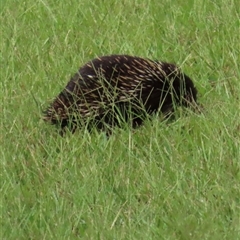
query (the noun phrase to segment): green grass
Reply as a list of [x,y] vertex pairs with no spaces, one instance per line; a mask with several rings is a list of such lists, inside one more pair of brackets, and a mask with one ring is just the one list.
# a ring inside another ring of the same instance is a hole
[[[0,239],[185,239],[240,239],[240,57],[240,4],[238,0],[195,1],[188,0],[172,1],[145,0],[125,1],[102,0],[62,1],[31,0],[18,2],[7,0],[2,0],[0,10],[1,14],[0,21],[1,86],[0,90],[1,106],[0,112],[1,192]],[[92,134],[79,130],[74,135],[68,134],[63,138],[58,135],[54,127],[46,125],[41,119],[41,111],[65,86],[71,75],[85,62],[97,56],[111,53],[124,53],[173,62],[179,65],[194,81],[199,91],[199,100],[205,109],[202,115],[192,113],[182,114],[173,122],[162,122],[155,118],[146,122],[142,127],[134,131],[127,129],[117,129],[108,140],[103,133],[92,132]]]

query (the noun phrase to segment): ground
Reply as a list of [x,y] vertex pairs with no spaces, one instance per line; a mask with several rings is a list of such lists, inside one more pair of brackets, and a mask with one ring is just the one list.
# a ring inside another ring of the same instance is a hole
[[[116,2],[112,0],[76,1],[31,0],[18,3],[11,1],[1,1],[1,36],[0,40],[1,56],[1,86],[0,90],[1,106],[0,114],[1,177],[1,224],[0,239],[7,239],[240,239],[240,106],[239,102],[240,90],[240,36],[239,32],[240,20],[240,4],[238,0],[200,1],[164,1],[152,0],[120,1]],[[112,53],[117,54],[127,54],[176,63],[192,78],[199,91],[199,101],[204,107],[203,115],[179,108],[175,121],[161,121],[157,116],[147,120],[141,128],[133,130],[129,128],[116,129],[110,138],[96,131],[90,134],[82,128],[73,135],[68,132],[65,137],[59,136],[54,127],[46,124],[41,119],[41,112],[65,86],[71,76],[84,63],[95,57]]]

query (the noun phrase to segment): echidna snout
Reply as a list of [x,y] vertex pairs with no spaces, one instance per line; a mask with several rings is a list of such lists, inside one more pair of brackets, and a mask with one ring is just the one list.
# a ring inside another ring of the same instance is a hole
[[192,80],[177,67],[174,64],[125,55],[110,55],[96,58],[82,66],[79,70],[70,80],[63,91],[58,95],[49,107],[44,114],[44,120],[53,124],[60,124],[63,129],[66,126],[70,126],[74,129],[78,126],[87,122],[94,122],[99,129],[106,124],[111,127],[118,124],[120,118],[125,121],[131,121],[133,125],[140,125],[146,115],[152,114],[158,111],[165,113],[173,110],[175,105],[182,105],[187,107],[197,102],[197,90],[194,85]]

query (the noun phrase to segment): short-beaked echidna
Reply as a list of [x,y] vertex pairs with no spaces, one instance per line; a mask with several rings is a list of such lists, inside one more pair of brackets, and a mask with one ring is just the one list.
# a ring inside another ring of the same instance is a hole
[[197,91],[191,79],[187,76],[174,64],[131,56],[125,55],[111,55],[96,58],[84,65],[70,80],[63,91],[58,95],[44,114],[44,120],[53,124],[60,124],[61,127],[70,126],[72,131],[78,126],[87,122],[92,121],[100,128],[104,126],[113,126],[119,123],[122,118],[125,122],[130,120],[133,126],[140,125],[146,115],[159,111],[165,114],[173,111],[174,106],[181,105],[186,107],[196,103],[197,97]]

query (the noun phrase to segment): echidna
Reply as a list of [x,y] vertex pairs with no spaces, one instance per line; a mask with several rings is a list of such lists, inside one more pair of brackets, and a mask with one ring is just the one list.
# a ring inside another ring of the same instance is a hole
[[140,125],[145,117],[158,111],[166,114],[173,111],[175,106],[180,105],[188,107],[195,104],[197,100],[197,91],[191,79],[183,73],[174,64],[131,56],[125,55],[112,55],[96,58],[84,65],[70,80],[65,88],[56,98],[44,114],[44,120],[53,124],[60,124],[61,128],[69,126],[73,132],[78,125],[94,122],[98,128],[117,125],[121,121],[131,121],[133,126]]

